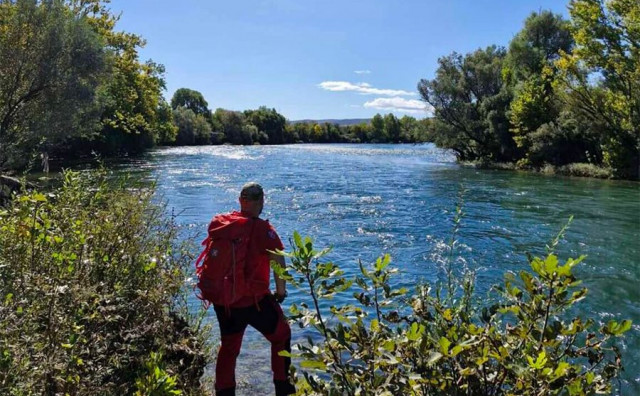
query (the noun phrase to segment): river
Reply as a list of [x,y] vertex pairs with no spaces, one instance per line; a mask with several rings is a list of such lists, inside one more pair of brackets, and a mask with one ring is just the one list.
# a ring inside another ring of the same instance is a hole
[[[207,146],[158,149],[141,158],[125,162],[116,167],[156,180],[158,193],[178,215],[178,221],[199,238],[204,238],[207,224],[213,214],[237,208],[237,197],[242,184],[252,180],[260,182],[267,192],[263,217],[271,220],[288,248],[293,230],[312,236],[318,246],[334,246],[330,258],[352,275],[357,273],[357,259],[370,263],[381,254],[389,253],[400,272],[394,281],[398,285],[411,286],[418,280],[435,281],[439,277],[438,266],[446,253],[446,243],[451,235],[456,202],[462,193],[464,214],[459,232],[458,265],[466,265],[477,271],[477,291],[483,293],[501,280],[505,272],[528,268],[525,253],[544,254],[545,246],[573,215],[574,219],[557,251],[561,259],[586,254],[588,259],[575,271],[589,289],[588,297],[577,306],[580,314],[593,314],[596,320],[632,319],[635,324],[623,343],[623,394],[640,394],[640,287],[640,183],[551,176],[521,172],[471,169],[457,165],[452,155],[431,145],[328,145],[270,146]],[[269,394],[271,387],[268,346],[254,331],[248,331],[238,365],[238,379],[247,394]],[[301,293],[291,290],[288,302],[302,299]],[[338,304],[351,301],[348,294],[333,301]],[[199,308],[195,298],[192,307]],[[213,309],[207,315],[214,317]]]

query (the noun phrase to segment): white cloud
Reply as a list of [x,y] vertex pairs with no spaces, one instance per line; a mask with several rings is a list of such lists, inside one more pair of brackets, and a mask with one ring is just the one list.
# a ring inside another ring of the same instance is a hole
[[372,108],[376,109],[419,114],[426,114],[430,108],[427,104],[419,100],[411,99],[407,99],[399,97],[393,97],[389,98],[377,98],[364,104],[364,108]]
[[415,96],[416,93],[403,90],[385,89],[373,88],[370,84],[364,83],[354,83],[343,81],[324,81],[317,86],[325,90],[336,92],[355,92],[363,94],[369,94],[391,96]]
[[372,72],[369,70],[355,70],[354,73],[359,74],[369,74]]

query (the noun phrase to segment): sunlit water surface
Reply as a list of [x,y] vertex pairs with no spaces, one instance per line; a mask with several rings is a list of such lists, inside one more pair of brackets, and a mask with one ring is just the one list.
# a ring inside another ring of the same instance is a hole
[[[207,225],[213,214],[236,209],[239,190],[246,181],[259,181],[267,191],[264,217],[273,222],[287,248],[294,230],[313,237],[317,245],[335,247],[329,257],[351,275],[358,274],[357,259],[370,263],[383,253],[389,253],[400,272],[393,282],[397,286],[413,286],[420,280],[435,282],[441,275],[439,268],[447,254],[447,244],[451,236],[456,203],[462,191],[464,215],[458,235],[457,266],[467,266],[477,271],[477,289],[482,297],[492,284],[500,282],[505,272],[528,268],[525,253],[544,254],[545,244],[551,240],[573,214],[574,220],[558,250],[560,258],[589,256],[576,272],[589,289],[589,296],[578,306],[581,314],[592,314],[600,321],[628,318],[634,321],[633,331],[626,337],[623,354],[626,371],[623,376],[622,394],[640,394],[640,304],[640,183],[546,176],[528,173],[469,169],[456,165],[451,154],[429,145],[291,145],[242,147],[232,146],[182,147],[156,150],[143,158],[125,162],[116,167],[158,182],[158,193],[178,215],[178,220],[191,235],[204,239]],[[268,343],[252,330],[248,330],[238,364],[238,381],[246,394],[271,394]],[[303,294],[291,289],[285,305],[304,300]],[[351,303],[348,293],[333,300],[334,304]],[[293,327],[294,339],[302,334],[300,329]],[[193,298],[192,309],[199,309],[199,301]],[[206,314],[215,321],[212,309]]]

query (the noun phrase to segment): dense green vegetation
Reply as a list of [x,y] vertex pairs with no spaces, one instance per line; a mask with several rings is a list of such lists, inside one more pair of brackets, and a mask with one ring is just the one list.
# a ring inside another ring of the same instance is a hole
[[193,257],[177,241],[177,227],[165,215],[165,209],[152,203],[153,189],[136,186],[125,180],[111,180],[106,172],[82,174],[67,172],[61,187],[47,193],[34,191],[20,194],[5,208],[0,210],[0,393],[4,395],[133,395],[167,395],[200,393],[200,379],[211,357],[207,345],[209,335],[186,310],[186,296],[192,292],[185,284]]
[[140,62],[137,51],[145,42],[140,36],[113,30],[118,18],[110,13],[103,0],[56,0],[46,1],[24,0],[1,0],[0,8],[0,169],[13,169],[25,167],[38,155],[67,156],[87,154],[93,150],[112,155],[127,152],[139,152],[175,134],[172,115],[162,97],[164,67],[151,61]]
[[438,146],[453,149],[461,159],[500,162],[513,162],[523,168],[561,167],[589,174],[602,173],[621,178],[638,179],[640,170],[640,3],[634,0],[573,0],[569,2],[570,21],[546,11],[534,13],[525,21],[524,28],[510,42],[508,49],[492,46],[464,55],[454,53],[440,59],[435,79],[419,81],[418,89],[423,99],[433,107],[435,116],[431,138]]
[[[196,112],[186,106],[174,105],[173,117],[178,128],[177,139],[160,142],[166,145],[194,145],[230,143],[240,145],[263,144],[320,143],[408,143],[423,142],[429,138],[429,129],[432,121],[428,119],[418,120],[414,117],[406,116],[399,118],[390,113],[385,115],[376,114],[370,123],[365,122],[347,126],[331,123],[304,122],[292,123],[274,109],[270,109],[264,106],[254,110],[232,111],[219,108],[211,114]],[[202,94],[182,87],[176,94],[183,95],[185,91],[193,92],[194,97],[202,98]],[[178,103],[175,95],[172,104]]]
[[[578,287],[580,283],[572,271],[583,258],[568,259],[562,264],[553,251],[561,236],[553,239],[544,258],[533,257],[529,259],[531,271],[505,274],[504,285],[495,286],[489,302],[474,292],[475,274],[468,268],[454,269],[453,262],[456,235],[455,231],[449,245],[449,259],[442,269],[442,281],[436,285],[420,284],[413,293],[392,287],[390,281],[395,270],[389,267],[389,255],[379,258],[369,270],[360,262],[361,275],[349,280],[338,266],[322,259],[329,250],[315,250],[311,239],[295,234],[291,262],[286,269],[276,269],[281,275],[308,295],[313,304],[295,303],[290,306],[290,318],[314,333],[295,347],[293,357],[299,358],[298,394],[349,395],[587,395],[609,393],[622,368],[619,351],[614,339],[632,328],[629,320],[596,325],[592,319],[584,319],[570,314],[573,305],[585,298],[588,289]],[[320,303],[350,289],[357,284],[353,304],[321,308]],[[457,230],[462,215],[459,208],[453,229]]]

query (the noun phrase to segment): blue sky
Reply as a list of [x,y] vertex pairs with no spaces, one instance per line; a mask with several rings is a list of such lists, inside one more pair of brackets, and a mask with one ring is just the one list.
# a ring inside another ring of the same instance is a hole
[[567,16],[567,0],[346,0],[340,1],[290,0],[214,0],[112,0],[111,10],[122,15],[117,28],[143,36],[148,43],[140,52],[141,60],[151,59],[166,66],[167,96],[168,100],[178,88],[184,87],[201,91],[211,109],[222,108],[233,110],[253,109],[263,105],[275,109],[289,119],[368,118],[377,113],[409,114],[418,117],[426,115],[415,88],[420,78],[433,78],[438,58],[454,52],[465,53],[493,44],[504,45],[522,28],[524,20],[531,12],[548,9]]

